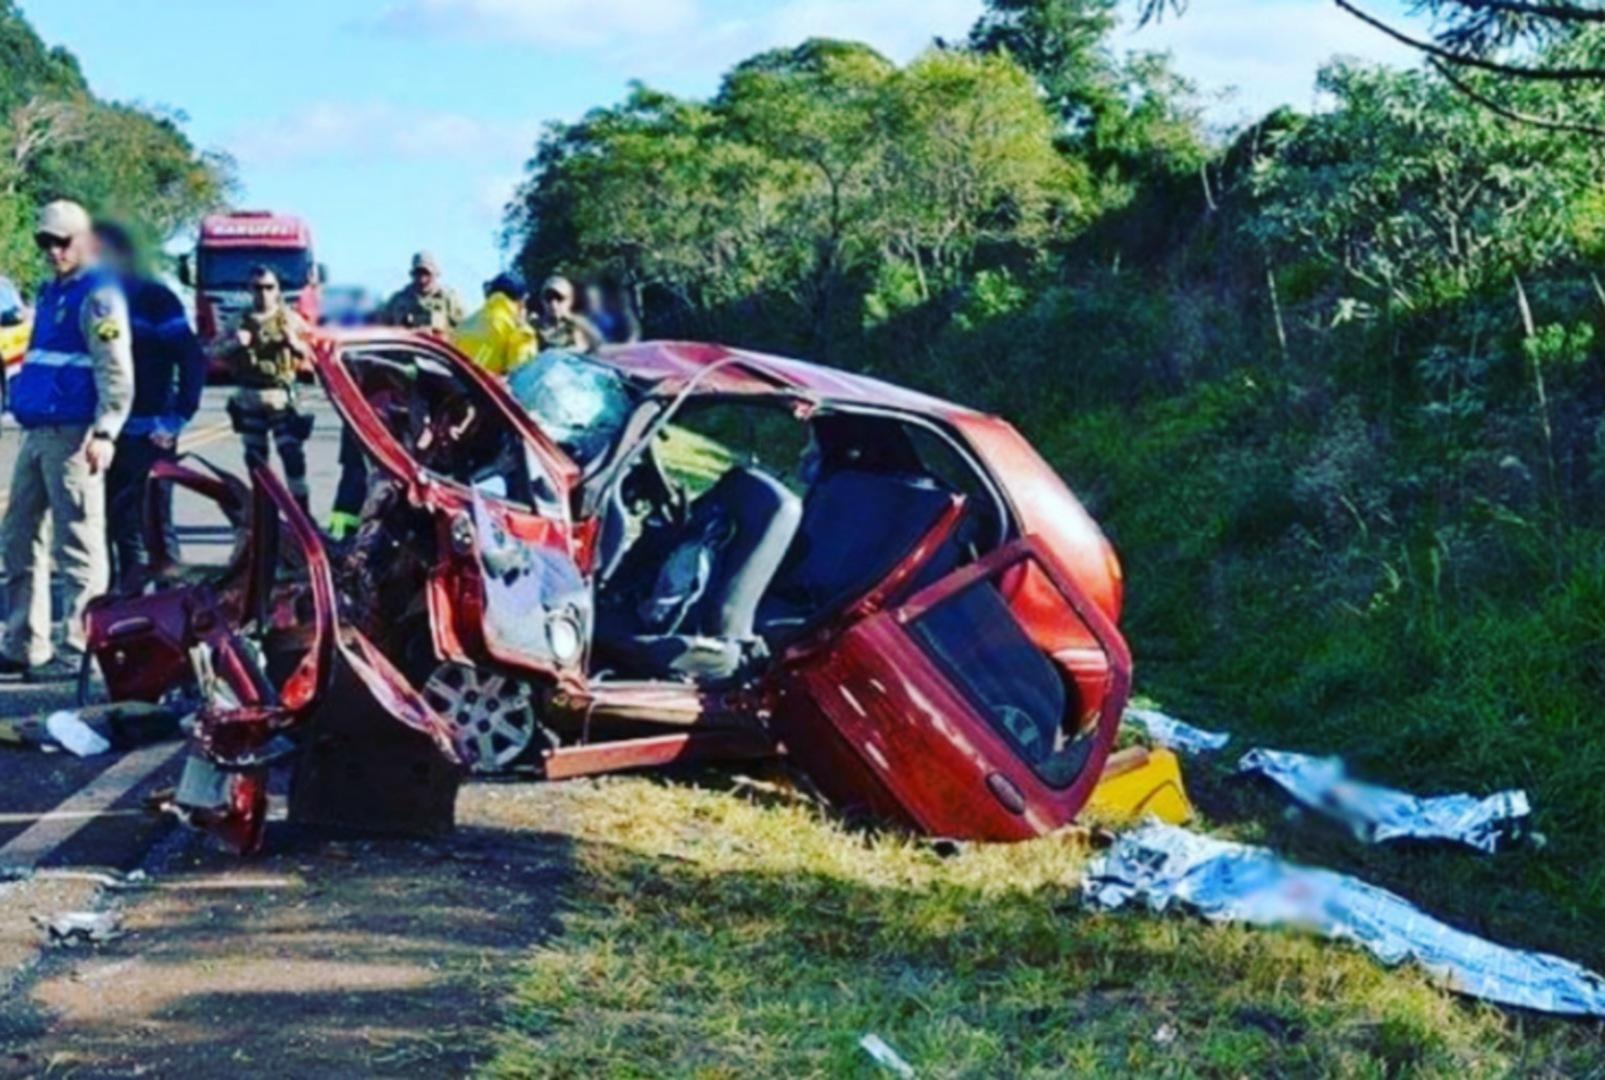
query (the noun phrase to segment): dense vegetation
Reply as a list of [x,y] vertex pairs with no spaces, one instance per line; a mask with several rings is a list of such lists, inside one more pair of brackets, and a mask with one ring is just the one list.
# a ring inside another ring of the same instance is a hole
[[[1211,798],[1217,816],[1258,818],[1286,850],[1367,873],[1468,926],[1605,967],[1605,739],[1597,720],[1605,687],[1605,363],[1598,332],[1605,313],[1605,139],[1512,122],[1467,96],[1465,86],[1533,115],[1602,116],[1599,82],[1501,81],[1494,73],[1397,70],[1334,61],[1319,76],[1325,107],[1311,116],[1280,110],[1244,130],[1210,138],[1189,89],[1160,56],[1115,56],[1107,0],[994,0],[966,43],[941,43],[902,69],[860,45],[818,40],[742,62],[709,101],[684,101],[638,87],[625,102],[548,133],[508,222],[528,268],[617,273],[640,291],[654,333],[710,336],[869,370],[1005,413],[1027,432],[1087,500],[1123,555],[1140,688],[1186,716],[1282,747],[1344,753],[1365,775],[1423,791],[1527,786],[1549,846],[1489,859],[1365,851],[1283,823],[1235,787]],[[1605,39],[1589,27],[1546,39],[1534,63],[1599,66]]]
[[73,198],[94,212],[116,217],[153,242],[164,241],[222,199],[231,181],[231,164],[225,157],[197,152],[180,129],[182,116],[98,99],[91,92],[74,56],[60,48],[47,49],[11,0],[0,0],[0,273],[28,286],[42,273],[31,239],[35,206],[54,198]]

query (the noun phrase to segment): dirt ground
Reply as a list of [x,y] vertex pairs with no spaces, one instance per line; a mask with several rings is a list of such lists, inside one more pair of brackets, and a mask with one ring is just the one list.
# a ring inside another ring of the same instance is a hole
[[[300,1078],[460,1074],[488,1058],[509,980],[529,948],[555,932],[554,896],[568,872],[568,843],[560,830],[568,797],[562,785],[503,785],[465,787],[459,802],[457,835],[446,841],[413,841],[331,837],[272,827],[267,856],[246,862],[210,850],[204,838],[179,832],[152,855],[148,886],[101,897],[101,905],[121,910],[126,936],[103,946],[48,950],[0,999],[0,1078],[236,1075],[242,1066]],[[20,914],[54,897],[18,894],[4,904],[19,916],[0,927],[0,944],[14,952],[28,935]]]

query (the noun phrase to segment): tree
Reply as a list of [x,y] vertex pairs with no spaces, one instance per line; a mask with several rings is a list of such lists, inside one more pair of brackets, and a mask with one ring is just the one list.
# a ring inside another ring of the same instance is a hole
[[800,336],[758,331],[765,340],[831,358],[839,334],[859,327],[864,298],[893,266],[917,282],[913,303],[941,300],[963,284],[982,252],[1035,252],[1080,227],[1094,202],[1084,168],[1060,157],[1053,146],[1057,127],[1030,77],[1010,58],[934,49],[902,70],[861,44],[818,40],[752,57],[731,70],[713,100],[694,104],[636,86],[627,102],[545,134],[505,226],[531,273],[557,266],[621,273],[670,303],[679,316],[716,317],[720,310],[742,312],[749,333],[760,323],[806,328]]
[[[1456,91],[1506,119],[1541,127],[1605,136],[1605,128],[1592,115],[1561,107],[1547,116],[1526,112],[1504,96],[1509,87],[1526,82],[1605,85],[1605,4],[1592,0],[1416,0],[1411,10],[1432,17],[1432,32],[1426,36],[1410,32],[1350,0],[1332,0],[1337,7],[1395,41],[1419,51]],[[1145,23],[1185,11],[1190,0],[1139,0],[1140,22]]]
[[1259,202],[1251,227],[1281,261],[1315,262],[1336,271],[1346,283],[1348,312],[1388,305],[1407,310],[1506,281],[1513,270],[1541,267],[1569,251],[1576,201],[1605,181],[1605,151],[1597,144],[1531,128],[1510,128],[1466,100],[1428,71],[1401,72],[1377,66],[1337,63],[1322,69],[1318,85],[1333,101],[1332,109],[1276,130],[1254,166],[1252,183]]
[[1047,100],[1064,125],[1066,152],[1085,161],[1093,172],[1120,181],[1195,171],[1207,155],[1192,85],[1175,72],[1165,54],[1139,51],[1117,59],[1108,42],[1118,24],[1116,0],[990,0],[970,33],[971,48],[984,52],[1008,54],[1035,78]]
[[118,216],[154,244],[164,241],[225,199],[232,185],[232,162],[223,155],[199,153],[182,131],[182,115],[97,100],[90,92],[74,57],[63,49],[47,49],[10,0],[0,0],[0,271],[25,280],[39,269],[29,237],[34,205],[49,199],[67,197],[81,201],[94,213]]

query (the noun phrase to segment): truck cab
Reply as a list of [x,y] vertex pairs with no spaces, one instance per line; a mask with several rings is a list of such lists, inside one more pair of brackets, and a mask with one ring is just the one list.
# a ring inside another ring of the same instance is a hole
[[194,289],[197,329],[215,363],[222,350],[217,344],[230,339],[244,311],[251,305],[248,277],[252,268],[261,264],[275,271],[288,302],[314,327],[320,322],[323,269],[315,260],[310,226],[300,217],[264,211],[235,211],[204,217],[194,255],[181,263],[180,280]]

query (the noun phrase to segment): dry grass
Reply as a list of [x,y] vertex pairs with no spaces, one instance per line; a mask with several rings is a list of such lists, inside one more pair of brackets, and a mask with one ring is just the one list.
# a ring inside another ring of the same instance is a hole
[[1066,1075],[1578,1075],[1599,1068],[1597,1027],[1518,1017],[1448,996],[1411,971],[1385,971],[1359,952],[1297,935],[1208,926],[1191,920],[1082,911],[1075,886],[1088,853],[1073,840],[1051,839],[1013,846],[973,846],[945,859],[911,838],[855,832],[807,803],[765,795],[703,775],[700,783],[628,778],[585,785],[573,796],[578,872],[566,902],[563,932],[533,957],[518,987],[502,1049],[492,1071],[496,1076],[872,1075],[874,1068],[855,1044],[866,1032],[878,1032],[925,1076]]

